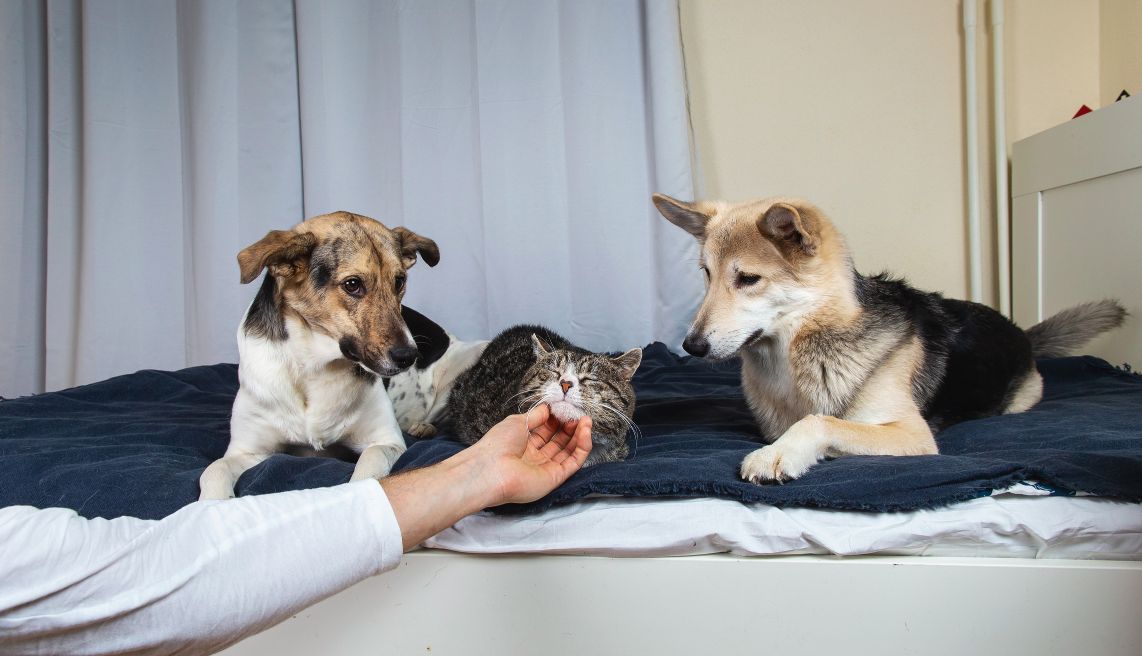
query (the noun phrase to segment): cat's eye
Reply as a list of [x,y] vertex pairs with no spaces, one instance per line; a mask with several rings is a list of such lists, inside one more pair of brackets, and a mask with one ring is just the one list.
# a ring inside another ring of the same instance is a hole
[[351,277],[341,282],[341,287],[348,295],[355,297],[360,297],[364,295],[365,289],[361,280],[356,277]]
[[750,274],[739,272],[736,278],[736,286],[741,287],[746,287],[754,285],[761,280],[761,275]]
[[710,277],[710,273],[708,269],[705,265],[700,265],[700,267],[699,267],[703,272],[707,281],[709,281]]

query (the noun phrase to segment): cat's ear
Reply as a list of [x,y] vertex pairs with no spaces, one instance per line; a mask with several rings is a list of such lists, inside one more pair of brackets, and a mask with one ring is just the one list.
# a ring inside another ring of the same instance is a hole
[[642,350],[639,348],[634,348],[617,357],[612,358],[612,362],[619,368],[620,372],[624,379],[629,381],[634,375],[640,365],[642,358]]
[[533,351],[537,357],[543,357],[551,353],[554,349],[543,340],[533,333],[531,335],[533,346]]

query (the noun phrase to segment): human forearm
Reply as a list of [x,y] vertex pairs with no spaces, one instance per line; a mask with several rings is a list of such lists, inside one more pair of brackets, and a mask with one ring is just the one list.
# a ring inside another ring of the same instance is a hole
[[409,471],[385,478],[380,481],[401,529],[404,550],[407,550],[455,523],[460,518],[502,502],[502,496],[495,480],[491,478],[485,463],[472,450],[466,450],[449,459],[426,468]]

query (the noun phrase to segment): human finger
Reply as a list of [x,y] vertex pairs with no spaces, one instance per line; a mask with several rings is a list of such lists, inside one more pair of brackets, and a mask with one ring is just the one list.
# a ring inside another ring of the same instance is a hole
[[575,465],[568,475],[581,467],[589,455],[593,447],[591,436],[592,420],[588,417],[584,417],[579,422],[573,434],[564,447],[563,452],[568,455],[561,462],[566,469],[571,462]]
[[556,431],[539,450],[542,455],[550,459],[559,453],[563,451],[567,443],[573,439],[571,435],[563,431]]
[[546,403],[540,403],[528,411],[526,414],[527,429],[530,431],[543,430],[551,417],[550,408]]
[[558,431],[560,426],[559,420],[553,416],[549,416],[545,423],[535,428],[529,430],[529,439],[532,445],[539,449],[543,447]]

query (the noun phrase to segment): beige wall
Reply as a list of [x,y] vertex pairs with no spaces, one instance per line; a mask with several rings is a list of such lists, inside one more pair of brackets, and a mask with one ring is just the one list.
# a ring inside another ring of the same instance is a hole
[[[916,285],[960,297],[967,296],[965,126],[960,4],[959,0],[682,0],[682,29],[696,143],[704,196],[735,199],[781,194],[806,196],[824,208],[847,234],[859,269],[870,272],[885,269],[907,276]],[[1006,31],[1009,142],[1067,120],[1082,103],[1097,103],[1099,92],[1099,0],[1008,0]],[[990,36],[985,3],[980,0],[978,40],[981,148],[981,204],[987,235],[985,300],[995,302],[991,207]]]
[[1100,0],[1100,96],[1102,106],[1113,102],[1124,88],[1133,96],[1142,95],[1142,0]]
[[1096,110],[1099,106],[1099,0],[1021,0],[1007,2],[1005,45],[1007,52],[1005,71],[1007,94],[1009,143],[1027,137],[1069,120],[1083,103]]

